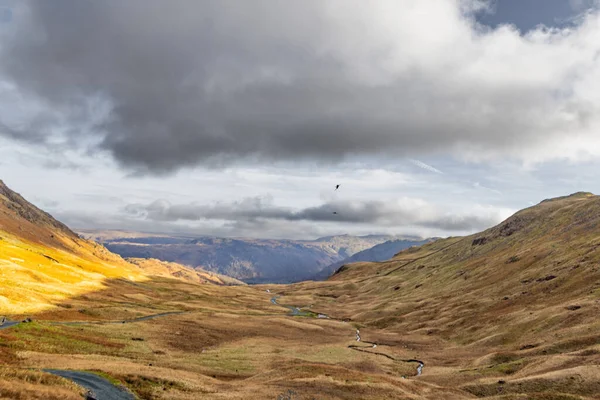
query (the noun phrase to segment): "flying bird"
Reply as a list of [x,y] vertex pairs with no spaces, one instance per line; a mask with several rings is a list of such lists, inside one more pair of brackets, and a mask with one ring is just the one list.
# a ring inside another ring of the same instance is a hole
[[334,212],[332,213],[337,215],[337,212]]
[[340,186],[340,184],[337,184],[335,190],[339,190],[338,189]]

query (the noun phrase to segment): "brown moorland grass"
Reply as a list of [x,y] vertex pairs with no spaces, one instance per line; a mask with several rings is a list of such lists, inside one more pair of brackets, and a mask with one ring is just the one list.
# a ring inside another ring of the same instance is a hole
[[[139,273],[139,279],[118,268],[122,260],[90,256],[87,251],[69,251],[48,239],[32,240],[7,231],[0,246],[8,275],[2,277],[9,304],[30,312],[35,322],[0,331],[0,358],[6,365],[0,384],[9,397],[43,398],[79,396],[81,390],[66,381],[38,371],[46,367],[97,371],[126,386],[143,399],[263,399],[267,398],[320,399],[595,399],[600,389],[600,322],[597,317],[600,306],[600,197],[580,193],[523,210],[498,226],[470,237],[445,239],[402,252],[388,262],[351,264],[326,282],[305,282],[293,285],[238,286],[232,287],[200,284]],[[289,316],[287,309],[269,302],[273,295],[280,295],[278,303],[300,307],[305,311],[328,314],[332,319]],[[39,216],[41,233],[64,229]],[[416,363],[410,360],[422,360],[425,364],[422,376],[416,376]],[[136,318],[180,312],[138,322]],[[356,342],[353,335],[358,327],[362,341]],[[37,306],[27,310],[28,300]],[[21,384],[22,390],[8,392]]]
[[[547,201],[518,213],[501,224],[479,234],[461,238],[449,238],[402,252],[389,262],[352,264],[326,282],[307,282],[285,287],[289,302],[312,303],[314,308],[359,325],[395,333],[404,338],[415,338],[415,357],[426,361],[426,373],[419,379],[447,387],[460,387],[471,394],[486,397],[508,394],[516,396],[579,396],[583,398],[596,398],[600,360],[597,350],[600,344],[598,312],[600,308],[600,198],[583,192],[563,198]],[[556,377],[527,381],[522,380],[537,374],[565,371],[576,366],[588,374],[577,384]],[[441,363],[452,368],[438,368]]]
[[[196,398],[201,394],[207,398],[274,398],[287,390],[293,390],[298,398],[407,398],[408,393],[416,391],[415,383],[400,377],[416,375],[415,364],[389,360],[368,352],[359,352],[347,347],[353,344],[354,327],[340,321],[287,317],[287,309],[270,304],[270,295],[254,287],[225,287],[190,284],[169,279],[156,279],[134,285],[118,280],[108,283],[107,289],[69,300],[74,309],[99,304],[100,310],[93,311],[98,320],[75,325],[56,324],[57,319],[72,317],[72,308],[38,313],[33,323],[25,324],[0,332],[0,341],[12,353],[15,367],[41,369],[51,367],[56,368],[101,371],[129,388],[143,398]],[[148,293],[148,303],[161,310],[173,310],[186,299],[188,313],[134,323],[118,323],[114,316],[123,317],[125,309],[148,315],[148,304],[140,301],[138,309],[131,302],[131,295]],[[443,398],[445,390],[426,383],[426,391],[433,394],[424,398]],[[405,357],[410,355],[383,346],[379,351]]]

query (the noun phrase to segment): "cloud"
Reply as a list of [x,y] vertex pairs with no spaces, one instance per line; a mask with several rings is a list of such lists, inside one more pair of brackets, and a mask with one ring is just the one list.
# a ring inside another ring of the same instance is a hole
[[254,198],[248,198],[241,201],[229,204],[223,203],[218,203],[210,206],[194,204],[182,205],[173,205],[169,202],[165,200],[158,200],[146,205],[137,203],[125,206],[124,211],[130,215],[158,221],[196,220],[205,219],[211,219],[230,220],[239,218],[249,220],[259,218],[286,219],[290,214],[285,209],[272,206],[268,197],[256,197]]
[[436,173],[441,174],[443,174],[443,172],[436,168],[429,165],[418,160],[410,159],[409,161],[420,168]]
[[431,228],[441,231],[473,231],[487,228],[499,222],[511,213],[506,210],[493,208],[475,207],[468,212],[442,213],[439,208],[419,199],[404,198],[391,201],[362,200],[358,201],[331,201],[318,206],[295,210],[274,205],[271,198],[257,197],[231,203],[217,203],[213,205],[187,204],[172,204],[165,200],[158,200],[148,204],[129,204],[123,209],[128,216],[139,219],[161,222],[194,221],[205,221],[216,220],[246,226],[250,224],[257,226],[263,225],[276,221],[306,221],[311,222],[361,225],[375,225],[381,227],[418,227]]
[[5,82],[4,90],[17,96],[23,110],[16,119],[0,99],[0,134],[41,145],[51,145],[57,138],[66,145],[108,153],[124,167],[142,173],[164,174],[193,165],[220,167],[234,163],[315,160],[335,163],[356,155],[401,157],[442,153],[477,161],[509,157],[535,162],[564,158],[581,159],[600,156],[600,105],[599,14],[591,11],[574,27],[559,29],[540,28],[523,35],[507,25],[488,30],[475,22],[472,14],[486,9],[488,2],[449,0],[381,0],[374,4],[356,0],[281,2],[263,0],[236,3],[235,8],[219,0],[162,0],[48,1],[34,0],[15,4],[11,24],[0,33],[0,82]]
[[473,187],[488,190],[492,192],[497,194],[502,195],[502,192],[496,189],[493,189],[486,186],[482,185],[478,182],[474,182],[476,183],[473,183]]
[[570,6],[573,11],[577,12],[581,12],[596,8],[599,4],[600,2],[597,0],[568,0]]

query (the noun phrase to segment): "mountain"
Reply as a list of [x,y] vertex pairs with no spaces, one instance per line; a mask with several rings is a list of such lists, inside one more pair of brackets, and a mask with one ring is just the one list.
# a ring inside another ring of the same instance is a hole
[[341,267],[344,265],[353,263],[370,261],[375,262],[385,261],[390,259],[399,252],[413,246],[419,246],[432,241],[436,239],[427,239],[425,240],[390,240],[359,252],[341,261],[336,262],[322,269],[319,273],[315,275],[313,279],[318,280],[326,279]]
[[430,384],[443,387],[456,398],[517,398],[554,399],[597,398],[600,388],[598,373],[600,339],[598,317],[600,305],[600,197],[583,191],[572,195],[548,200],[518,212],[500,224],[480,233],[464,237],[452,237],[402,251],[389,261],[381,263],[357,263],[344,266],[326,282],[315,285],[301,285],[287,289],[285,293],[312,304],[312,308],[362,326],[364,340],[377,341],[392,346],[396,338],[410,348],[410,358],[422,360],[431,367],[424,380]]
[[[480,324],[484,314],[489,319],[499,310],[507,321],[516,316],[511,313],[531,304],[538,304],[539,308],[556,307],[557,314],[563,314],[569,303],[590,302],[600,294],[599,271],[597,266],[600,261],[600,197],[587,193],[576,193],[570,196],[544,201],[537,205],[519,212],[497,226],[470,236],[441,239],[423,246],[402,251],[389,261],[381,263],[357,263],[344,266],[328,281],[354,281],[361,282],[356,296],[370,296],[384,310],[386,305],[411,299],[422,299],[415,324],[426,322],[427,329],[449,329],[436,319],[444,319],[437,310],[450,307],[453,300],[464,310],[456,314],[454,318],[470,316],[474,317],[463,321],[465,329]],[[402,318],[402,322],[392,317],[393,311],[369,315],[368,320],[388,326],[402,326],[411,332],[411,318]],[[477,335],[492,334],[495,328],[488,330],[476,329]],[[481,313],[480,318],[475,318],[475,312]]]
[[92,231],[88,230],[79,232],[89,238],[99,241],[111,251],[125,257],[158,259],[163,261],[174,262],[188,266],[233,277],[248,283],[288,283],[309,279],[327,266],[373,246],[389,240],[394,237],[382,235],[356,236],[344,235],[324,237],[312,241],[300,240],[282,240],[177,236],[114,231]]
[[234,278],[227,276],[202,270],[199,268],[195,269],[179,264],[170,262],[166,262],[155,259],[131,258],[125,260],[139,267],[147,274],[155,276],[174,277],[193,282],[200,283],[211,283],[219,285],[245,285],[245,283]]
[[235,280],[217,276],[205,271],[192,271],[184,274],[185,267],[164,266],[146,271],[150,263],[128,262],[96,242],[84,239],[47,213],[41,210],[7,187],[1,180],[0,183],[0,313],[23,313],[46,309],[63,299],[102,288],[103,282],[109,279],[125,279],[135,281],[143,280],[158,271],[160,275],[218,284],[236,284]]
[[77,234],[45,212],[39,209],[11,190],[0,180],[0,269],[1,273],[0,304],[4,313],[27,312],[48,308],[53,301],[100,288],[104,279],[113,278],[141,279],[143,275],[140,270],[96,243],[82,239]]

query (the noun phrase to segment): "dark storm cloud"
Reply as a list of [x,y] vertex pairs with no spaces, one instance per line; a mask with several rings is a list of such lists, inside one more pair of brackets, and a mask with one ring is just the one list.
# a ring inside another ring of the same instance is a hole
[[[100,1],[34,0],[15,5],[10,31],[0,36],[0,76],[15,85],[19,92],[47,108],[42,120],[20,121],[0,128],[0,133],[36,143],[50,142],[57,130],[68,137],[68,144],[107,151],[124,166],[141,172],[163,173],[198,164],[218,166],[245,160],[262,161],[316,159],[336,162],[349,155],[391,154],[401,156],[415,153],[488,149],[502,151],[545,143],[566,131],[581,127],[583,119],[592,114],[570,89],[584,72],[576,62],[562,63],[563,58],[549,47],[550,40],[543,38],[524,39],[509,30],[478,34],[458,10],[474,10],[482,4],[478,0],[394,1],[381,0],[376,6],[358,1],[320,1],[285,2],[262,0],[230,3],[214,0],[104,0]],[[502,57],[504,47],[517,50]]]
[[299,221],[345,223],[350,224],[374,224],[391,227],[416,226],[448,231],[466,231],[487,228],[501,221],[501,216],[496,212],[473,213],[465,215],[456,214],[451,216],[442,214],[434,207],[421,201],[409,200],[385,202],[381,201],[338,201],[296,211],[283,207],[275,206],[268,200],[259,197],[246,199],[240,202],[211,205],[187,204],[174,205],[164,200],[158,200],[150,204],[129,204],[123,210],[130,216],[138,219],[165,222],[212,220],[231,221],[235,224],[245,226],[249,224],[256,226],[269,224],[273,221]]

